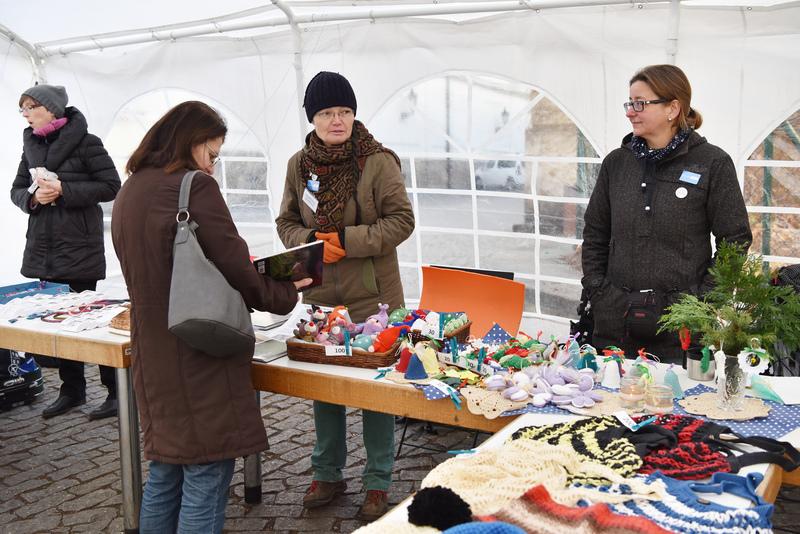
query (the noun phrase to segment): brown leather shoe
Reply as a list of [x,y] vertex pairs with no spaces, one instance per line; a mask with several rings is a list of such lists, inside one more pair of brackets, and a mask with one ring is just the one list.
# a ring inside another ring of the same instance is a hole
[[373,521],[385,514],[388,509],[388,495],[386,491],[376,490],[368,490],[364,502],[359,511],[359,518],[369,521]]
[[344,493],[346,489],[346,485],[345,481],[332,482],[313,480],[303,499],[303,506],[306,508],[316,508],[328,504],[333,501],[336,496]]

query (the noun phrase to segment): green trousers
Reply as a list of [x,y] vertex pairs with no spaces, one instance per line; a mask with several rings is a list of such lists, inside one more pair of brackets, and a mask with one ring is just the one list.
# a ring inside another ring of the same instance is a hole
[[[345,466],[347,453],[346,424],[346,410],[344,406],[315,401],[313,405],[316,436],[316,441],[311,460],[314,471],[314,480],[333,482],[343,480],[342,470]],[[364,490],[388,490],[391,483],[391,477],[394,460],[394,416],[362,409],[363,436],[367,459],[362,475]]]

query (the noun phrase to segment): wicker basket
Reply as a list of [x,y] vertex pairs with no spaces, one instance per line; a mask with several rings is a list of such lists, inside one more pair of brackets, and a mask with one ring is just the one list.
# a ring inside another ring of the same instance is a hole
[[352,349],[352,356],[329,356],[325,354],[325,346],[317,343],[313,343],[294,339],[286,340],[288,358],[293,360],[306,362],[348,366],[364,368],[375,368],[392,366],[397,360],[401,339],[397,340],[388,351],[378,353],[365,351],[360,349]]
[[[462,344],[466,342],[466,340],[470,333],[470,328],[473,321],[468,321],[468,322],[448,336],[445,336],[444,343],[447,343],[449,339],[454,337],[458,343]],[[413,344],[423,341],[428,341],[430,338],[421,334],[419,331],[410,331],[410,337]]]

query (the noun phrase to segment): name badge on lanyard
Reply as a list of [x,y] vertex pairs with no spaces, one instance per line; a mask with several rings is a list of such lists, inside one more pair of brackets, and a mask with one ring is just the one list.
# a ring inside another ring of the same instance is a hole
[[316,213],[319,202],[316,198],[313,193],[312,193],[307,189],[305,189],[302,198],[304,203],[310,208],[312,212]]
[[312,173],[311,172],[310,178],[307,182],[307,190],[313,193],[317,193],[319,190],[319,183],[318,176]]

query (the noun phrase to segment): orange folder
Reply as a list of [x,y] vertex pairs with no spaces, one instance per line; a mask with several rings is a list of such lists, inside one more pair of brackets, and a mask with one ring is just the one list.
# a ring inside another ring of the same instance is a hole
[[516,335],[521,321],[524,304],[525,284],[503,278],[453,269],[447,269],[428,266],[422,266],[423,282],[419,308],[443,312],[466,312],[472,323],[470,330],[471,336],[482,337],[496,322],[512,336]]

